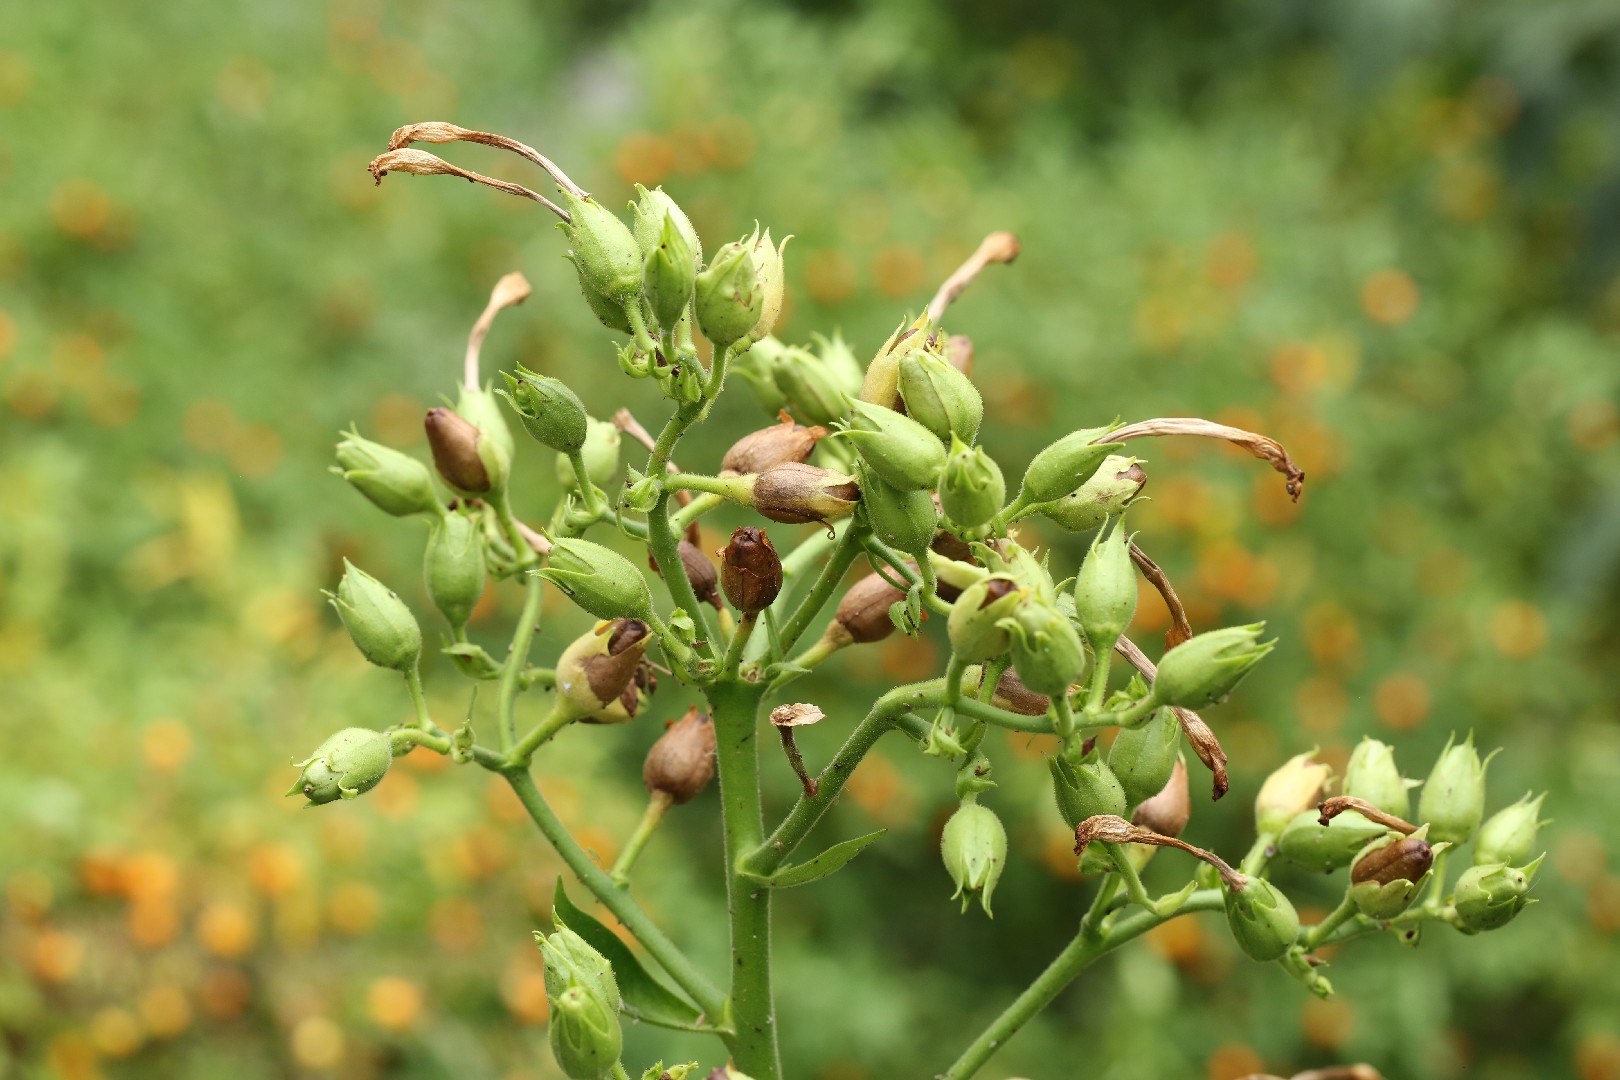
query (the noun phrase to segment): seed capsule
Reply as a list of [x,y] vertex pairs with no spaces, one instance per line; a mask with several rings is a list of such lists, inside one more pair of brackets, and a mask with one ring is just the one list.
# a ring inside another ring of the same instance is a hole
[[1004,867],[1007,849],[1007,839],[1004,827],[993,811],[977,803],[963,803],[944,826],[941,843],[942,858],[957,889],[952,898],[962,897],[964,913],[975,894],[979,897],[986,913],[990,914],[991,895]]
[[1098,528],[1110,517],[1122,513],[1141,492],[1147,481],[1147,474],[1137,459],[1110,454],[1102,463],[1093,476],[1073,492],[1040,506],[1039,513],[1068,531],[1085,532]]
[[337,465],[331,470],[347,481],[376,506],[393,516],[432,512],[438,508],[438,498],[426,466],[415,458],[389,447],[363,438],[353,431],[344,433],[336,448]]
[[387,772],[392,759],[390,740],[386,734],[370,729],[354,727],[341,730],[322,743],[308,759],[294,764],[303,771],[286,795],[304,794],[310,805],[320,805],[342,799],[352,799],[376,786]]
[[961,659],[970,663],[990,660],[1008,651],[1011,646],[1011,636],[1001,622],[1027,600],[1027,595],[1012,578],[1004,575],[992,575],[968,587],[955,602],[947,622],[948,635],[954,651]]
[[1385,812],[1404,819],[1410,814],[1409,783],[1403,778],[1395,761],[1392,748],[1383,742],[1368,737],[1363,739],[1352,753],[1346,766],[1341,793],[1362,799]]
[[854,477],[796,462],[786,462],[768,469],[757,476],[752,487],[751,500],[756,510],[769,519],[787,524],[822,523],[850,515],[860,497],[860,491]]
[[694,705],[682,719],[672,724],[650,749],[644,762],[643,775],[644,784],[649,793],[662,793],[677,805],[686,803],[703,791],[713,777],[716,736],[710,715],[698,712]]
[[798,424],[790,417],[784,416],[782,422],[744,436],[731,446],[723,458],[720,476],[759,474],[781,463],[805,463],[818,441],[828,435],[827,429],[818,426],[808,427]]
[[1170,709],[1156,709],[1148,721],[1137,729],[1120,729],[1110,750],[1108,761],[1120,781],[1129,803],[1138,804],[1158,793],[1170,779],[1178,760],[1181,731],[1180,725]]
[[1126,796],[1117,777],[1107,764],[1093,754],[1090,760],[1073,763],[1059,755],[1048,757],[1047,762],[1052,780],[1055,801],[1062,817],[1072,830],[1089,817],[1100,815],[1121,816],[1127,808]]
[[1139,804],[1131,816],[1132,823],[1169,837],[1178,837],[1190,821],[1190,799],[1187,773],[1184,763],[1178,758],[1164,787],[1157,793]]
[[560,453],[567,454],[580,450],[586,443],[589,418],[581,401],[571,389],[559,380],[530,371],[519,365],[515,375],[502,373],[508,384],[508,390],[502,392],[530,435],[543,445]]
[[1167,652],[1162,659],[1153,686],[1154,693],[1161,703],[1192,710],[1199,710],[1223,701],[1252,668],[1271,651],[1275,642],[1260,642],[1264,623],[1230,627],[1198,634]]
[[1473,745],[1471,732],[1463,744],[1456,744],[1448,740],[1420,794],[1418,810],[1419,821],[1430,824],[1430,834],[1435,840],[1462,843],[1471,838],[1480,825],[1484,811],[1486,763],[1482,762]]
[[1416,835],[1392,837],[1386,842],[1370,845],[1352,866],[1350,897],[1362,914],[1372,919],[1391,919],[1405,911],[1417,897],[1428,878],[1435,851],[1423,835]]
[[1267,962],[1281,958],[1298,939],[1300,928],[1299,916],[1288,898],[1262,877],[1249,876],[1241,891],[1228,887],[1223,894],[1229,927],[1234,938],[1244,953],[1256,961]]
[[737,528],[726,548],[721,551],[721,584],[727,599],[744,615],[756,614],[771,605],[780,593],[783,583],[782,564],[764,530],[749,526]]
[[427,411],[424,426],[437,470],[449,485],[461,493],[477,495],[489,492],[494,484],[489,470],[480,452],[481,434],[477,427],[450,409],[438,407]]
[[1458,927],[1468,933],[1477,933],[1500,928],[1509,922],[1531,902],[1527,895],[1532,881],[1541,861],[1539,856],[1532,864],[1519,868],[1498,864],[1472,866],[1461,875],[1455,888],[1453,899]]
[[892,605],[905,599],[906,594],[875,572],[859,579],[848,589],[835,610],[834,619],[826,635],[840,645],[855,643],[869,643],[883,640],[895,632],[896,628],[888,613]]
[[584,610],[600,619],[617,619],[623,617],[645,619],[651,614],[651,595],[645,577],[624,556],[600,544],[576,538],[563,538],[554,541],[545,567],[535,572],[558,587]]
[[1278,836],[1298,814],[1315,806],[1320,802],[1323,788],[1333,772],[1328,765],[1314,760],[1315,750],[1292,757],[1268,776],[1256,798],[1255,807],[1256,828],[1259,833]]
[[433,525],[424,554],[424,579],[428,593],[435,606],[453,627],[463,627],[485,591],[486,567],[480,526],[461,512],[451,512]]
[[1543,823],[1536,820],[1546,793],[1533,799],[1528,794],[1517,802],[1503,809],[1487,820],[1481,828],[1475,845],[1474,864],[1479,865],[1498,863],[1514,865],[1528,861],[1535,846],[1536,835]]
[[326,594],[356,646],[368,661],[378,666],[405,672],[416,666],[422,647],[422,638],[419,625],[407,605],[383,583],[345,560],[345,572],[335,593]]
[[602,622],[570,644],[559,657],[556,667],[557,689],[561,706],[576,718],[597,723],[616,723],[632,720],[639,710],[641,694],[638,680],[642,671],[644,653],[652,640],[648,624],[634,618]]

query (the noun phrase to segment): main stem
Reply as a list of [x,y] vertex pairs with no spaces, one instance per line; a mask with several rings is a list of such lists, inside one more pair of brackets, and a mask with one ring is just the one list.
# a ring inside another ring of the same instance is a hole
[[756,1080],[782,1080],[771,982],[770,927],[770,889],[742,874],[743,857],[760,846],[763,834],[758,755],[758,715],[763,688],[746,682],[727,680],[715,684],[707,691],[717,738],[716,752],[723,816],[731,942],[731,982],[727,1020],[733,1032],[726,1040],[736,1068]]

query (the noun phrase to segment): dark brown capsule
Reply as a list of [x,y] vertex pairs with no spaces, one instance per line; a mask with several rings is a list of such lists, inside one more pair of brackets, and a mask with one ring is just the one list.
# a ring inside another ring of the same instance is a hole
[[490,478],[478,451],[481,432],[476,426],[450,409],[439,407],[428,410],[424,423],[427,438],[437,470],[448,484],[460,491],[472,493],[488,492],[491,487]]
[[771,520],[791,524],[826,522],[851,514],[860,496],[859,488],[853,477],[797,462],[785,462],[762,472],[755,479],[752,490],[752,502],[758,512]]
[[1050,698],[1028,688],[1019,677],[1014,668],[1009,667],[1000,676],[993,698],[993,703],[1021,715],[1036,716],[1045,715],[1050,706]]
[[733,444],[723,458],[720,475],[725,476],[762,473],[780,464],[805,462],[817,443],[828,434],[827,429],[819,426],[809,427],[798,424],[784,412],[782,422],[746,435]]
[[1429,871],[1433,861],[1433,850],[1426,840],[1415,836],[1407,836],[1365,853],[1352,865],[1351,880],[1354,885],[1372,882],[1382,885],[1401,880],[1417,882]]
[[1132,823],[1169,837],[1179,837],[1190,819],[1190,798],[1187,772],[1183,762],[1176,760],[1170,779],[1158,793],[1142,801],[1133,813],[1131,819]]
[[783,583],[782,564],[764,530],[749,526],[736,529],[728,545],[719,552],[721,560],[720,581],[727,599],[744,615],[756,614],[771,605],[780,593]]
[[582,663],[583,673],[592,693],[600,702],[607,703],[620,697],[632,684],[646,649],[651,643],[649,625],[639,620],[627,618],[615,620],[608,636],[607,652],[585,658]]
[[828,631],[829,636],[843,639],[843,643],[868,643],[883,640],[897,629],[887,613],[894,603],[904,600],[906,594],[892,585],[876,572],[858,580],[848,589],[835,610],[834,620]]
[[682,719],[672,724],[650,749],[644,763],[643,774],[644,784],[649,793],[663,793],[676,805],[690,801],[704,789],[713,777],[716,736],[710,716],[697,710],[694,705]]
[[[679,555],[686,575],[698,600],[711,604],[718,609],[722,605],[718,587],[718,572],[711,561],[696,544],[684,539],[678,545]],[[649,551],[648,561],[650,569],[661,573],[654,557]]]

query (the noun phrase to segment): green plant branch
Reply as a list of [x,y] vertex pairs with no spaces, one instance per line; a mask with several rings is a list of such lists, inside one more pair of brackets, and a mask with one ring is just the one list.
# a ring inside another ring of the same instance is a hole
[[547,716],[514,745],[508,755],[511,765],[522,767],[527,765],[538,747],[548,741],[576,718],[564,706],[560,697],[553,701],[553,707]]
[[852,522],[837,539],[830,559],[822,568],[805,599],[799,603],[786,623],[780,629],[779,641],[782,654],[788,654],[833,595],[859,553],[863,527]]
[[515,715],[515,701],[521,685],[521,678],[539,619],[542,597],[543,579],[535,574],[529,574],[525,581],[525,599],[512,640],[509,653],[502,666],[497,691],[497,709],[500,743],[503,753],[510,753],[517,739]]

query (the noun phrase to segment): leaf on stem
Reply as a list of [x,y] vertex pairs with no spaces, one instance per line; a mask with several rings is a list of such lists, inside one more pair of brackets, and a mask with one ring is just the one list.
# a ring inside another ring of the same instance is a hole
[[698,1008],[648,972],[622,940],[602,923],[573,904],[566,893],[563,882],[559,876],[554,895],[553,918],[575,932],[609,961],[620,989],[623,1010],[626,1015],[658,1026],[680,1030],[711,1030]]
[[848,863],[865,848],[882,836],[887,830],[879,830],[869,834],[839,843],[803,863],[785,866],[769,876],[747,875],[761,884],[776,888],[784,888],[811,883],[831,875]]

